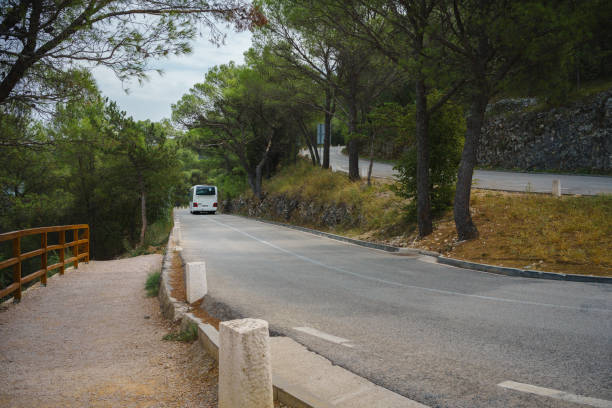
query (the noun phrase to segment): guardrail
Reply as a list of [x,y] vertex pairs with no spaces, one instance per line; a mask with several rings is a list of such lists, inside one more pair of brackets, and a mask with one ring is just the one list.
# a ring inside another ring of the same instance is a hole
[[[21,298],[23,285],[39,277],[42,285],[46,285],[49,271],[59,268],[59,273],[64,274],[66,264],[73,263],[76,270],[80,259],[84,259],[89,263],[89,226],[85,224],[73,225],[45,227],[16,231],[0,234],[0,243],[12,240],[12,257],[0,262],[0,271],[6,268],[13,267],[13,283],[0,290],[0,298],[13,294],[14,302],[19,302]],[[25,253],[21,253],[21,238],[29,235],[40,235],[40,248]],[[41,266],[39,270],[22,277],[22,261],[36,256],[41,256]],[[52,265],[47,264],[47,252],[59,250],[59,262]],[[48,245],[48,233],[59,232],[58,244]],[[72,242],[66,242],[66,231],[73,231],[73,238]],[[69,248],[73,248],[71,257],[65,259],[65,251]],[[84,234],[80,234],[80,230],[84,230]]]

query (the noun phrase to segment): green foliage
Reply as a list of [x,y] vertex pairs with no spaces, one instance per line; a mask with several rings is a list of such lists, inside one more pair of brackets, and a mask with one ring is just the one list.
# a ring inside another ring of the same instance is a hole
[[161,282],[161,271],[156,271],[148,274],[147,279],[145,283],[145,287],[146,293],[148,297],[154,297],[158,296],[160,286]]
[[[279,85],[274,79],[270,70],[263,66],[260,56],[252,52],[247,55],[247,65],[237,66],[233,63],[214,67],[206,73],[205,82],[197,84],[172,107],[174,121],[189,130],[183,139],[185,144],[195,147],[201,156],[206,156],[208,164],[210,159],[222,160],[225,171],[221,181],[228,183],[227,196],[237,193],[241,187],[234,177],[239,175],[240,171],[234,171],[235,166],[240,168],[254,194],[260,195],[262,178],[271,175],[278,164],[289,156],[297,154],[295,139],[290,132],[293,125],[290,114],[292,105],[289,91]],[[211,182],[218,174],[209,172],[205,175]],[[192,171],[190,176],[198,175]]]
[[[430,145],[430,180],[431,184],[430,195],[433,215],[439,215],[453,203],[454,187],[457,175],[457,167],[460,161],[463,144],[463,136],[465,132],[465,121],[462,108],[458,105],[452,103],[448,103],[430,117],[428,133]],[[407,216],[414,220],[416,216],[416,169],[417,163],[416,148],[413,143],[408,151],[404,154],[395,169],[399,172],[398,181],[394,188],[397,194],[410,200],[407,209]],[[414,107],[409,107],[401,121],[402,125],[398,127],[408,138],[412,138],[411,131],[414,127]],[[440,94],[433,94],[432,99],[438,98]]]
[[198,327],[195,323],[190,323],[184,331],[168,333],[162,339],[166,341],[192,342],[198,339]]
[[222,35],[215,26],[215,21],[241,29],[263,24],[266,20],[252,5],[242,1],[218,1],[211,3],[198,0],[143,0],[136,2],[109,0],[96,4],[83,0],[64,1],[42,0],[36,3],[25,1],[4,1],[0,10],[0,32],[3,42],[0,52],[0,105],[8,101],[17,101],[28,104],[33,102],[64,100],[68,93],[74,92],[74,76],[71,68],[83,61],[108,67],[122,80],[134,77],[140,80],[146,78],[147,64],[151,59],[190,53],[189,40],[194,39],[200,26],[210,30],[212,41],[221,41]]
[[[147,59],[188,52],[196,20],[213,29],[214,16],[241,26],[264,23],[256,11],[242,1],[208,4],[194,0],[160,2],[143,0],[145,21],[136,20],[130,3],[112,0],[88,9],[84,1],[60,2],[42,0],[41,24],[28,24],[35,2],[13,2],[0,10],[0,32],[5,40],[1,72],[7,75],[27,52],[30,63],[20,77],[1,75],[0,90],[0,232],[40,226],[75,223],[90,223],[93,256],[102,260],[127,252],[146,253],[148,246],[162,244],[170,225],[170,208],[188,203],[187,190],[193,184],[216,184],[222,200],[235,198],[249,188],[260,194],[262,181],[284,167],[283,178],[268,183],[271,188],[289,192],[299,185],[301,193],[318,201],[325,189],[332,189],[327,199],[365,208],[384,192],[341,181],[342,176],[310,172],[306,165],[289,166],[326,113],[332,116],[332,141],[369,140],[361,151],[392,158],[407,149],[401,163],[397,193],[415,203],[414,107],[415,73],[423,73],[427,90],[449,91],[456,84],[463,85],[448,105],[430,116],[429,135],[433,211],[438,213],[450,204],[464,123],[462,109],[479,95],[485,99],[508,94],[544,95],[553,104],[588,91],[584,80],[608,83],[612,73],[611,2],[602,0],[544,2],[539,0],[521,2],[468,0],[449,8],[447,2],[431,2],[432,9],[408,1],[403,8],[393,1],[355,3],[338,1],[266,0],[261,2],[271,23],[255,33],[255,47],[246,54],[245,65],[228,64],[215,67],[173,106],[173,120],[188,131],[178,131],[168,123],[137,122],[101,97],[90,74],[76,65],[85,57],[112,68],[120,78],[144,78]],[[43,121],[32,113],[32,106],[54,112]],[[423,49],[415,50],[417,33],[424,34]],[[89,23],[70,25],[83,13]],[[34,39],[33,49],[26,47],[19,38]],[[143,217],[149,226],[141,243]],[[434,94],[428,104],[429,109],[442,95]],[[57,105],[37,105],[40,101],[52,99]],[[300,177],[310,180],[302,185]]]
[[[278,174],[265,182],[264,186],[267,193],[275,195],[284,195],[290,198],[322,207],[330,205],[343,205],[351,209],[352,216],[349,224],[336,227],[336,232],[346,232],[350,234],[361,234],[369,231],[390,230],[404,232],[407,226],[402,216],[405,200],[395,195],[388,184],[380,184],[376,183],[370,186],[363,184],[349,181],[345,174],[333,172],[309,165],[307,161],[302,160],[294,165],[290,165],[281,169]],[[317,225],[309,225],[319,228],[328,228],[326,224],[322,223]]]
[[[415,141],[414,135],[415,129],[415,124],[413,116],[407,114],[407,109],[395,102],[386,102],[373,109],[367,116],[367,122],[363,127],[367,133],[371,134],[374,143],[373,150],[373,156],[378,159],[386,160],[393,159],[398,159],[404,154],[405,150],[414,145]],[[361,153],[366,154],[369,158],[370,150],[370,146],[362,145]]]
[[179,159],[182,165],[180,185],[176,187],[173,199],[176,206],[188,206],[189,198],[187,192],[191,186],[198,184],[217,185],[219,194],[219,201],[227,200],[236,197],[244,192],[248,187],[245,171],[240,165],[236,157],[229,152],[222,152],[214,148],[202,148],[201,145],[206,139],[200,137],[196,130],[192,130],[179,137],[179,145],[183,147],[178,150]]
[[169,213],[173,205],[172,198],[180,177],[180,165],[176,144],[165,136],[175,131],[164,124],[154,124],[146,122],[135,122],[97,94],[84,92],[80,101],[58,106],[53,120],[44,124],[31,119],[25,111],[22,118],[13,113],[0,113],[0,126],[6,130],[2,151],[3,159],[0,163],[0,232],[41,226],[86,223],[90,225],[92,258],[101,259],[112,258],[135,246],[138,240],[141,225],[139,180],[143,183],[147,196],[146,216],[154,231],[147,235],[149,243],[164,241],[160,236],[167,227]]
[[305,200],[312,201],[319,204],[332,203],[337,204],[350,198],[353,190],[359,189],[359,186],[349,181],[344,175],[323,170],[319,168],[308,165],[306,161],[301,161],[294,165],[288,166],[281,169],[277,175],[266,182],[265,187],[265,191],[281,194],[286,194],[290,196],[299,196]]
[[160,246],[164,245],[167,241],[169,237],[170,232],[173,226],[172,213],[170,209],[166,209],[166,215],[160,218],[148,227],[145,237],[145,242],[144,246]]

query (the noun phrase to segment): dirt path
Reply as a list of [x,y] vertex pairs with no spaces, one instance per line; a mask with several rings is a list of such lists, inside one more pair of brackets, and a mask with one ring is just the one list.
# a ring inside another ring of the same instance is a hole
[[197,351],[197,345],[163,341],[162,337],[172,329],[161,316],[157,298],[145,298],[144,283],[148,273],[161,267],[161,255],[148,255],[134,258],[84,264],[77,270],[50,279],[47,288],[34,288],[25,292],[21,304],[0,306],[0,407],[216,407],[216,382],[217,370],[212,359]]

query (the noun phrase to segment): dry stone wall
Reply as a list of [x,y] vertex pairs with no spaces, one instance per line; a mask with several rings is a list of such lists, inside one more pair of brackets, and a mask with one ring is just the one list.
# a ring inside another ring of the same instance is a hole
[[478,153],[478,165],[487,167],[510,169],[557,171],[586,171],[600,173],[612,173],[612,88],[587,99],[567,106],[544,111],[525,111],[525,107],[534,102],[529,100],[520,100],[518,104],[503,100],[498,106],[494,106],[485,126]]
[[362,221],[362,217],[358,209],[343,203],[333,204],[322,204],[296,198],[289,197],[283,194],[266,194],[262,200],[240,198],[222,203],[222,210],[227,213],[232,213],[252,217],[263,218],[276,221],[294,223],[298,225],[306,225],[316,227],[334,228],[338,226],[350,227],[359,225]]

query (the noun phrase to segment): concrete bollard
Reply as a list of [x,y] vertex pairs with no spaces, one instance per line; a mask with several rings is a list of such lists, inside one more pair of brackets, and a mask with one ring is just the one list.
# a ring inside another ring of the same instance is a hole
[[172,231],[172,234],[174,241],[177,245],[180,244],[182,237],[180,226],[180,224],[175,224],[175,225]]
[[207,293],[206,267],[205,262],[190,262],[186,264],[185,277],[186,294],[187,302],[190,304],[204,297]]
[[559,179],[554,179],[552,182],[552,192],[553,196],[557,197],[561,197],[561,180]]
[[253,319],[239,319],[220,323],[219,353],[218,408],[273,408],[273,396],[271,362],[271,355],[269,341],[268,324],[265,320]]

